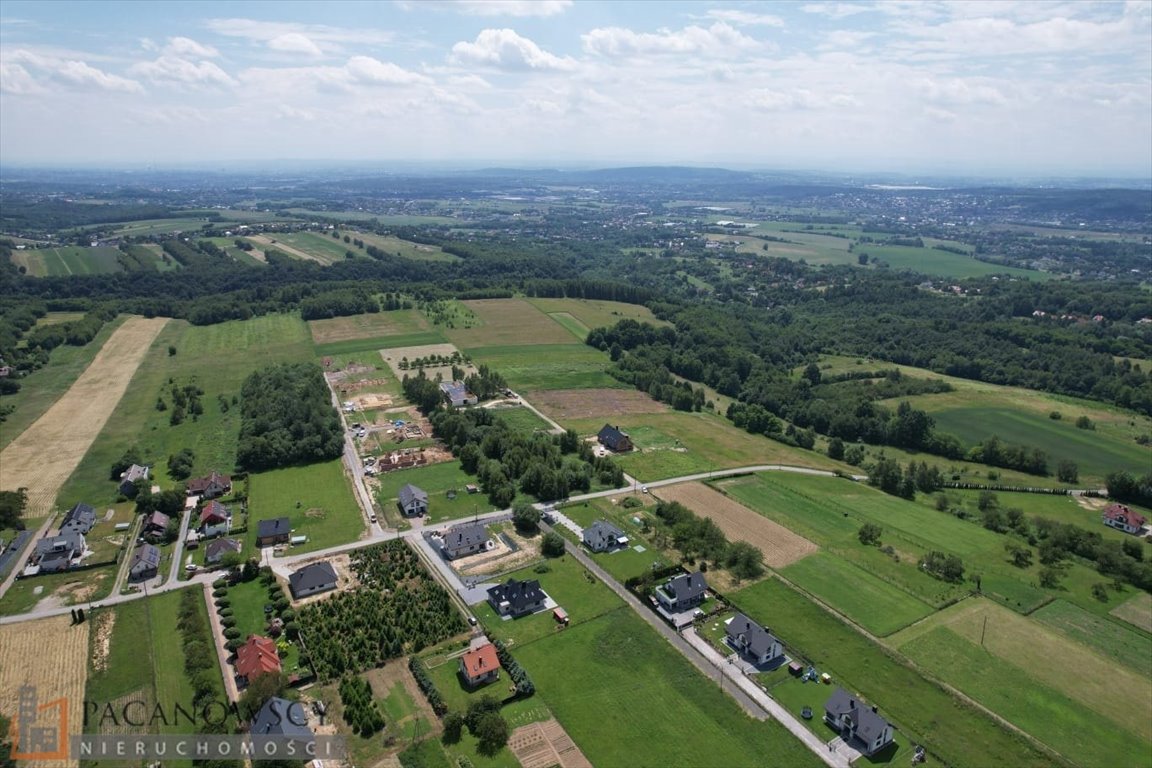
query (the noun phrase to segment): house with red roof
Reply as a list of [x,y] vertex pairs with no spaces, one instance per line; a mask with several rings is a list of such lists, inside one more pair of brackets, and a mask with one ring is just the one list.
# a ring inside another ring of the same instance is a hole
[[471,688],[497,680],[499,676],[500,664],[494,645],[489,642],[470,650],[460,658],[459,667],[460,675]]
[[271,639],[251,634],[245,644],[238,648],[236,654],[235,667],[237,679],[242,685],[246,685],[260,675],[265,674],[275,674],[281,672],[281,665],[275,642]]
[[1114,503],[1103,509],[1102,520],[1104,524],[1131,534],[1139,534],[1147,522],[1146,518],[1123,504]]
[[210,501],[200,510],[199,531],[202,537],[209,538],[230,534],[232,516],[231,511],[224,505],[216,501]]
[[231,493],[232,485],[231,477],[214,471],[209,476],[190,479],[186,486],[186,491],[189,496],[196,496],[202,499],[212,499]]

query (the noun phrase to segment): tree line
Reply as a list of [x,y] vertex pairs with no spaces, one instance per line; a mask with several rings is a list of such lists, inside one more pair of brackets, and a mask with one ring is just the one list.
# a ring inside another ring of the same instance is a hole
[[241,422],[237,453],[237,461],[240,467],[253,471],[318,462],[337,458],[343,453],[343,436],[339,417],[332,405],[329,390],[320,367],[314,363],[283,363],[252,372],[245,380],[241,389]]

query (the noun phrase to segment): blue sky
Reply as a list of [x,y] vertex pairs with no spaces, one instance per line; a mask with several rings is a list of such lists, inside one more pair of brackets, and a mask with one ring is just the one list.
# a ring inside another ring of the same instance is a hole
[[1013,0],[830,2],[595,2],[491,0],[452,2],[25,2],[6,0],[0,6],[0,163],[228,164],[270,160],[424,161],[450,164],[605,165],[664,163],[839,171],[951,172],[964,174],[1152,176],[1152,2],[1025,2]]

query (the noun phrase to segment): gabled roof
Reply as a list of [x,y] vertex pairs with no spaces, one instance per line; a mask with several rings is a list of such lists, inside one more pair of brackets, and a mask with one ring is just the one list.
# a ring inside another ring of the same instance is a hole
[[217,538],[208,543],[205,549],[205,555],[206,559],[211,558],[215,559],[231,552],[240,552],[242,548],[242,543],[238,540],[226,538]]
[[290,521],[288,517],[277,517],[279,518],[261,520],[258,522],[257,533],[258,538],[272,537],[280,535],[286,535],[290,533]]
[[472,523],[451,528],[444,536],[444,548],[450,551],[465,549],[484,542],[489,538],[484,525],[479,523]]
[[665,585],[666,592],[673,597],[676,602],[682,602],[703,595],[707,589],[707,584],[702,573],[698,571],[690,574],[682,574],[671,579]]
[[157,511],[155,511],[148,516],[145,523],[145,529],[149,529],[158,528],[162,530],[167,528],[172,519],[167,514]]
[[1113,503],[1104,509],[1103,514],[1104,519],[1123,523],[1133,528],[1138,529],[1145,524],[1146,518],[1125,505]]
[[289,578],[290,588],[294,594],[304,591],[309,591],[330,585],[335,585],[337,581],[337,575],[334,568],[330,562],[324,561],[310,564],[292,573]]
[[225,506],[217,501],[213,500],[204,505],[200,513],[200,521],[201,525],[208,524],[213,524],[216,522],[224,522],[231,517],[230,510]]
[[583,531],[583,539],[590,547],[597,549],[616,545],[621,538],[626,538],[624,532],[606,520],[598,520]]
[[83,551],[85,544],[83,536],[74,531],[64,531],[57,535],[46,537],[37,541],[35,546],[36,552],[43,556],[56,552],[67,552],[71,553]]
[[416,486],[410,484],[406,484],[398,490],[398,498],[401,505],[405,507],[409,506],[412,502],[417,501],[426,505],[428,502],[428,494],[423,490]]
[[82,503],[78,503],[67,512],[60,525],[60,530],[64,530],[67,527],[81,533],[86,533],[91,530],[96,520],[96,511],[92,506]]
[[825,712],[837,721],[844,715],[849,715],[855,724],[855,733],[866,743],[871,744],[884,730],[889,725],[887,721],[840,686],[832,695],[825,704]]
[[457,381],[443,382],[439,384],[439,388],[448,398],[454,402],[462,401],[466,400],[469,395],[465,385],[461,382]]
[[518,613],[539,602],[543,601],[545,597],[538,580],[531,580],[519,581],[509,578],[507,582],[490,588],[487,592],[489,599],[497,605],[507,602],[512,613]]
[[727,636],[734,639],[744,636],[744,640],[742,644],[746,645],[749,652],[758,657],[769,653],[778,641],[775,637],[762,626],[750,619],[742,613],[738,613],[728,623],[726,629]]
[[135,464],[133,464],[121,476],[122,482],[133,482],[139,479],[147,479],[149,472],[149,467]]
[[133,570],[140,566],[147,568],[158,568],[161,558],[161,553],[158,547],[146,543],[140,545],[134,551],[130,563],[130,569]]
[[231,486],[231,477],[214,471],[210,475],[189,480],[186,487],[189,493],[197,494],[201,494],[213,486],[224,488]]
[[269,673],[277,673],[281,671],[281,664],[274,640],[251,634],[246,643],[237,649],[237,656],[235,667],[237,674],[251,680],[260,674]]
[[294,702],[278,697],[271,697],[253,717],[249,731],[252,736],[284,736],[311,739],[314,735],[307,724],[307,716],[304,706],[298,702]]
[[618,445],[625,441],[630,441],[628,434],[620,430],[618,426],[614,426],[609,424],[605,424],[598,434],[598,440],[611,449],[615,450]]
[[494,645],[490,643],[465,653],[462,660],[466,674],[471,680],[499,668],[500,664]]

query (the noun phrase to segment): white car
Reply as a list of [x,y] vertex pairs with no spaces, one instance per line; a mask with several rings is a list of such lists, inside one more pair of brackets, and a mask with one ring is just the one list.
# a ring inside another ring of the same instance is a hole
[[198,566],[194,563],[187,563],[184,569],[188,572],[195,572],[198,570]]
[[646,485],[642,485],[644,486],[641,486],[641,492],[645,494],[649,493],[648,488]]

